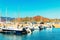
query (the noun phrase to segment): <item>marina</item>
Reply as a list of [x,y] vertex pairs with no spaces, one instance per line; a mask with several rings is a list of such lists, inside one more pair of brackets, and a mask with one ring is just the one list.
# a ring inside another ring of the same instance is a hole
[[[14,34],[26,34],[31,33],[35,30],[39,30],[48,29],[46,28],[51,29],[56,27],[54,26],[53,26],[50,24],[44,25],[44,23],[42,22],[37,26],[36,27],[31,25],[31,24],[23,26],[21,26],[17,25],[16,27],[14,26],[10,27],[12,26],[8,26],[8,27],[4,25],[2,26],[1,26],[0,30],[1,28],[0,32],[2,33],[6,33],[9,34],[7,33],[11,34],[9,33]],[[33,25],[34,25],[34,24],[33,23]]]
[[59,16],[60,12],[60,0],[0,0],[0,40],[60,40],[60,14]]

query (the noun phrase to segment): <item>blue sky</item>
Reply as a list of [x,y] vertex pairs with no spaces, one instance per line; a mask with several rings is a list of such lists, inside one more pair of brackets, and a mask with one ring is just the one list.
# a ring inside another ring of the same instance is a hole
[[25,16],[31,17],[39,15],[44,17],[51,18],[60,18],[60,0],[0,0],[0,12],[2,16],[6,16],[6,8],[7,8],[7,11],[8,15],[7,16],[12,17],[18,17],[19,14],[20,16],[21,17],[27,17]]

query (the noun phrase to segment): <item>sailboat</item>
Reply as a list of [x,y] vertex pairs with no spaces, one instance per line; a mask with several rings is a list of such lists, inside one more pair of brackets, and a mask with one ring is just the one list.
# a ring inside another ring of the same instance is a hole
[[[2,30],[5,32],[3,33],[12,34],[27,34],[27,29],[23,27],[22,29],[17,27],[19,27],[19,26],[18,24],[16,28],[15,29],[13,25],[13,27],[9,26],[11,27],[4,27]],[[6,17],[6,19],[6,25],[8,22]],[[6,16],[7,14],[7,8],[6,10]],[[14,25],[15,25],[15,24],[14,23]],[[29,29],[29,31],[30,31],[30,30]]]
[[2,32],[3,24],[4,24],[1,20],[1,11],[0,14],[0,32]]

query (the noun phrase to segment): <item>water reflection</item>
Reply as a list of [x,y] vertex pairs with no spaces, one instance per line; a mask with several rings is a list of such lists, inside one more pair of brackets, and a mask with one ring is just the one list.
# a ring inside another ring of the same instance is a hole
[[27,35],[12,35],[4,34],[0,34],[0,40],[21,40],[27,37],[25,36]]
[[0,33],[0,40],[60,40],[59,36],[60,38],[59,34],[60,36],[60,29],[52,29],[51,31],[47,30],[48,31],[44,30],[40,30],[42,31],[36,30],[32,33],[30,34],[19,35],[9,34],[4,34]]

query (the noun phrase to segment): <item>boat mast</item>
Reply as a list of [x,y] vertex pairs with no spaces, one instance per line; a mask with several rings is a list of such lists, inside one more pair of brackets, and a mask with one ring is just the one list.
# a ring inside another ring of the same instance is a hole
[[[19,18],[20,18],[20,12],[18,11],[18,17],[17,18],[18,18],[18,23],[19,23]],[[19,7],[18,7],[19,8]],[[19,9],[18,9],[19,10]]]
[[42,15],[41,18],[41,23],[43,19],[42,20]]
[[0,12],[0,23],[1,21],[1,10]]
[[17,18],[21,17],[20,16],[19,11],[19,6],[18,9],[18,13],[17,11],[18,15]]
[[14,23],[16,23],[16,12],[14,12],[15,20],[14,18]]
[[20,16],[19,8],[20,9],[18,6],[18,19]]
[[6,24],[7,22],[7,7],[6,9]]

